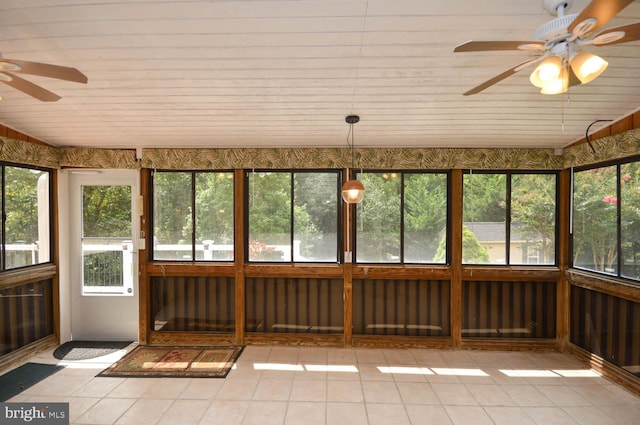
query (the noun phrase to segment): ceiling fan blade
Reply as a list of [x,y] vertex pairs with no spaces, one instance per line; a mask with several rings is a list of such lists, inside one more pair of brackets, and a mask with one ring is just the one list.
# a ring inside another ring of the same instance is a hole
[[462,94],[465,96],[476,94],[501,81],[527,67],[539,62],[543,58],[537,58],[528,60],[517,65],[483,83]]
[[543,50],[545,43],[544,41],[533,40],[531,41],[469,41],[455,47],[454,52],[468,52],[491,51],[516,50]]
[[[632,0],[593,0],[575,19],[567,28],[568,32],[581,37],[600,28],[620,11],[634,1]],[[595,23],[589,21],[595,19]]]
[[47,102],[53,102],[59,100],[61,97],[37,85],[8,72],[0,72],[0,82],[4,83],[37,99]]
[[2,67],[2,63],[12,64],[17,66],[21,69],[11,69],[12,72],[19,72],[27,74],[35,75],[64,80],[81,83],[87,83],[88,79],[85,75],[75,68],[67,67],[56,65],[42,63],[17,60],[0,58],[0,70]]
[[596,35],[590,44],[597,46],[608,45],[640,40],[640,22],[633,24],[610,28],[603,31]]

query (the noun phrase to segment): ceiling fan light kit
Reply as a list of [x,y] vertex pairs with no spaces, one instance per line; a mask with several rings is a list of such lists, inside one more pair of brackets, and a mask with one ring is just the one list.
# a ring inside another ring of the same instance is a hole
[[565,11],[571,6],[572,0],[543,0],[543,6],[548,12],[557,17],[538,28],[532,41],[469,41],[456,47],[453,52],[474,52],[504,50],[517,50],[531,52],[540,56],[510,69],[464,93],[464,95],[476,94],[529,66],[540,63],[530,75],[530,82],[541,90],[541,94],[557,94],[566,92],[570,86],[590,83],[603,73],[608,68],[608,62],[596,55],[581,49],[585,46],[602,46],[640,40],[640,22],[633,24],[607,29],[592,35],[597,30],[634,0],[592,0],[581,13],[565,15]]

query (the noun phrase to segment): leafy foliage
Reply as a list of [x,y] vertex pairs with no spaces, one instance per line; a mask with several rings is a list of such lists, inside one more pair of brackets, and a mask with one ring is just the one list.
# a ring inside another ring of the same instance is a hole
[[573,252],[575,265],[598,271],[614,272],[617,262],[617,247],[616,225],[617,210],[616,183],[617,175],[616,166],[610,166],[581,171],[574,173],[573,216]]
[[131,238],[131,193],[130,186],[111,186],[84,186],[82,190],[83,214],[83,237],[118,237]]
[[295,260],[322,261],[337,261],[338,209],[338,172],[319,172],[250,172],[248,178],[250,260],[273,260],[274,255],[251,249],[251,246],[261,246],[261,244],[280,245],[290,244],[292,233],[295,242],[300,244],[299,252],[294,252]]
[[[195,176],[195,187],[196,223],[195,227],[196,243],[211,239],[216,244],[233,244],[234,228],[234,218],[233,173],[226,172],[198,172]],[[183,238],[188,237],[193,229],[188,224],[183,232]]]
[[280,244],[289,242],[292,230],[291,215],[291,174],[280,172],[253,172],[249,174],[248,185],[249,206],[248,210],[249,218],[249,239],[268,244]]
[[[474,233],[469,230],[467,226],[463,225],[462,233],[463,255],[462,262],[466,264],[487,264],[490,260],[487,249],[480,244]],[[446,255],[446,236],[441,238],[435,257],[434,255],[434,262],[444,262]]]
[[164,172],[156,171],[153,176],[153,219],[155,243],[162,244],[191,243],[191,234],[185,235],[185,230],[190,229],[191,209],[192,176],[190,172]]
[[635,279],[640,279],[640,161],[621,165],[620,179],[621,191],[621,233],[622,239],[621,244],[623,263],[621,273],[623,276]]
[[[610,273],[618,273],[618,261],[621,260],[622,266],[621,275],[635,279],[640,278],[640,197],[640,162],[633,162],[625,164],[590,169],[574,173],[573,214],[573,256],[575,265],[592,270]],[[621,252],[618,252],[618,231],[621,237],[620,244]],[[618,230],[618,213],[620,217],[620,229]],[[617,196],[619,187],[620,200]]]
[[361,177],[365,190],[364,200],[357,206],[357,260],[363,262],[397,262],[400,258],[401,201],[400,197],[401,183],[399,175],[390,173],[363,173]]
[[33,243],[38,240],[38,198],[37,183],[41,173],[33,172],[26,168],[7,166],[5,169],[5,215],[6,213],[5,235],[7,243],[14,243],[20,241],[24,243]]
[[468,222],[505,222],[506,212],[506,174],[502,173],[476,173],[472,174],[465,174],[464,178],[463,193],[464,198],[463,205],[463,221]]
[[555,175],[545,174],[517,174],[512,176],[511,209],[512,236],[517,231],[520,235],[530,241],[539,242],[543,256],[539,261],[543,264],[550,264],[554,263],[555,245],[556,207],[556,180]]

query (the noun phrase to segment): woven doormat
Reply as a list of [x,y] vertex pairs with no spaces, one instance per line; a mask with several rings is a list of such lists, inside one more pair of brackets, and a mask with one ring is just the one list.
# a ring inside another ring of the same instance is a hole
[[225,378],[240,355],[244,347],[240,346],[222,347],[204,347],[154,346],[138,346],[120,360],[102,372],[97,376],[108,377],[198,377]]
[[56,359],[70,361],[85,360],[92,359],[110,354],[116,352],[125,348],[133,342],[131,341],[69,341],[58,347],[53,353],[53,355]]

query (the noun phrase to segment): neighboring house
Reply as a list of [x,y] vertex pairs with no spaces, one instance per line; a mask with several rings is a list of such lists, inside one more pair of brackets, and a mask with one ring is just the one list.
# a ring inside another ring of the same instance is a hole
[[[506,226],[504,222],[465,222],[464,224],[476,237],[481,246],[485,248],[489,254],[490,264],[506,264]],[[511,249],[510,256],[512,264],[541,264],[545,263],[542,247],[542,238],[527,239],[516,229],[511,230],[510,237],[510,243]]]

